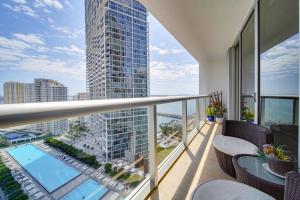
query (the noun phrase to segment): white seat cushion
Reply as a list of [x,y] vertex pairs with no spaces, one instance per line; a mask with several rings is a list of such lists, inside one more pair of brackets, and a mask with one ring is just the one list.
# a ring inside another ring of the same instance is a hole
[[190,199],[193,200],[275,200],[275,199],[267,194],[247,185],[233,181],[225,180],[212,180],[214,181],[209,181],[202,184],[197,187],[192,195]]
[[239,138],[227,136],[219,135],[217,135],[213,140],[213,144],[216,149],[228,155],[234,156],[240,154],[249,154],[254,155],[257,153],[258,149],[259,148],[255,145],[245,140]]

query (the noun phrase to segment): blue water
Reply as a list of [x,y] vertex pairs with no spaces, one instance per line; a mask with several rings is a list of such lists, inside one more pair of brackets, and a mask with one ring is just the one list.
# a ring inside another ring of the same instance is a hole
[[48,154],[31,144],[26,144],[15,147],[9,149],[8,152],[19,164],[39,182],[46,190],[50,193],[71,180],[80,175],[80,172],[73,168],[63,163],[63,162]]
[[97,182],[91,179],[89,179],[87,180],[78,186],[72,191],[63,197],[61,200],[99,200],[108,190],[108,189]]

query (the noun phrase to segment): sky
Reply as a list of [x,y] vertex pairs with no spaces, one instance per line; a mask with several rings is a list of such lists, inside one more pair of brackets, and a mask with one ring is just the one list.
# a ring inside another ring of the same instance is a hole
[[278,44],[269,49],[261,54],[261,95],[282,95],[299,96],[299,32]]
[[[1,0],[0,7],[0,96],[3,95],[3,83],[7,81],[16,81],[28,83],[33,82],[34,78],[47,78],[59,81],[67,86],[69,91],[69,95],[74,95],[78,92],[86,91],[85,62],[85,40],[84,17],[84,0]],[[149,13],[148,20],[149,24],[150,74],[150,91],[151,95],[169,95],[192,94],[198,94],[198,63],[154,17]]]

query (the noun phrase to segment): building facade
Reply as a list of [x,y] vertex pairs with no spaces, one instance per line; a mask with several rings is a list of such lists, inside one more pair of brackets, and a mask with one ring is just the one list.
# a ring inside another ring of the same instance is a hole
[[[35,102],[48,102],[63,101],[67,101],[68,95],[68,89],[66,86],[59,82],[54,80],[48,79],[36,79],[34,80],[35,96]],[[68,131],[69,129],[69,122],[66,118],[62,120],[57,120],[39,123],[35,125],[35,130],[38,132],[44,133],[52,135],[56,135],[64,133]]]
[[[144,6],[136,0],[85,0],[86,35],[87,89],[90,95],[90,99],[108,99],[145,97],[149,96],[148,40],[148,33],[147,12]],[[98,142],[106,153],[105,154],[107,160],[125,157],[130,160],[141,156],[147,158],[148,154],[148,145],[147,108],[139,108],[109,113],[92,115],[88,121],[89,129],[97,136]]]
[[24,103],[24,83],[16,82],[5,82],[3,88],[4,86],[4,103],[7,104],[11,104]]
[[[8,104],[21,103],[35,103],[44,102],[63,101],[67,101],[68,88],[61,83],[57,81],[49,79],[35,79],[34,83],[30,83],[8,82],[4,83],[4,103]],[[37,124],[29,125],[28,128],[29,131],[45,134],[56,135],[61,134],[69,130],[69,121],[66,119],[62,120],[59,120],[43,122]]]
[[24,103],[32,103],[36,102],[35,89],[35,84],[31,83],[25,83],[24,86]]

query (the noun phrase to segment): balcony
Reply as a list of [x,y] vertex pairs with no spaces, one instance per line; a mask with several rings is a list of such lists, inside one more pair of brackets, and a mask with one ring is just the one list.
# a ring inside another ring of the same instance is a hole
[[[295,0],[287,2],[270,0],[260,1],[249,0],[241,1],[230,0],[224,1],[213,0],[209,1],[155,0],[140,0],[147,8],[183,45],[199,63],[199,84],[199,94],[206,94],[198,96],[171,96],[142,98],[63,102],[32,104],[0,105],[0,128],[2,129],[46,121],[57,120],[89,115],[100,115],[107,112],[113,112],[118,117],[124,117],[124,113],[117,111],[128,110],[132,112],[140,112],[133,109],[147,109],[147,123],[142,125],[147,131],[147,144],[143,135],[138,143],[129,139],[134,137],[141,124],[135,123],[132,115],[126,113],[126,118],[133,120],[129,136],[125,136],[113,144],[121,146],[126,143],[127,152],[116,151],[116,155],[104,158],[101,151],[94,156],[105,163],[111,161],[112,166],[98,168],[89,174],[84,170],[85,165],[78,158],[67,155],[62,149],[44,146],[45,150],[62,162],[71,166],[66,159],[72,160],[72,166],[79,169],[82,174],[69,183],[65,183],[66,188],[59,189],[52,194],[41,187],[39,188],[47,197],[60,199],[79,185],[79,181],[90,179],[99,180],[107,190],[102,199],[122,198],[127,199],[189,199],[192,193],[199,184],[212,179],[220,179],[235,180],[220,169],[212,144],[213,138],[221,133],[222,125],[206,122],[205,108],[210,104],[208,94],[214,91],[222,90],[224,103],[228,110],[225,118],[239,121],[246,120],[252,123],[262,125],[276,131],[274,126],[287,126],[291,133],[287,130],[288,140],[279,139],[283,134],[279,133],[276,146],[283,142],[291,147],[295,157],[300,161],[298,144],[299,104],[299,2]],[[78,138],[73,140],[61,139],[88,152],[94,153],[94,149],[87,148],[86,143],[82,143],[81,139],[90,142],[89,135],[84,138]],[[171,116],[177,120],[167,122],[165,127],[159,127],[158,118]],[[139,179],[129,183],[123,180],[123,174],[128,173],[132,175],[139,174]],[[3,152],[13,167],[21,167],[8,154]],[[91,141],[97,143],[109,151],[113,151],[105,141]],[[139,146],[138,151],[142,151],[146,149],[147,153],[142,156],[129,146]],[[172,113],[165,112],[162,105],[172,105]],[[124,162],[119,162],[114,159],[119,156],[131,158]],[[43,144],[38,141],[35,144],[43,148]],[[34,179],[28,172],[23,173],[28,177]],[[117,124],[114,130],[122,132]],[[165,128],[166,135],[158,133]],[[118,191],[116,186],[125,186]],[[278,61],[278,58],[283,58],[284,63]],[[114,170],[120,163],[121,167]],[[34,184],[39,185],[38,180]],[[248,111],[246,116],[244,110]],[[269,94],[273,92],[278,94]]]
[[[131,188],[130,194],[126,193],[128,199],[137,199],[146,198],[153,188],[153,183],[161,181],[165,177],[169,177],[169,170],[175,168],[171,166],[179,159],[184,158],[186,153],[180,156],[183,152],[187,152],[190,148],[201,143],[201,149],[191,149],[191,153],[197,151],[197,155],[203,158],[208,156],[208,151],[206,150],[210,145],[212,138],[220,129],[220,125],[208,124],[204,122],[205,118],[204,110],[208,103],[208,96],[173,96],[169,97],[159,97],[124,99],[63,102],[35,103],[27,104],[10,104],[1,106],[0,121],[0,129],[52,120],[57,120],[81,116],[89,114],[98,113],[109,112],[121,110],[128,110],[136,108],[147,108],[148,116],[148,148],[148,158],[133,160],[131,166],[136,166],[135,169],[142,170],[144,174],[144,179],[135,189]],[[31,177],[33,181],[37,180],[36,185],[41,185],[40,190],[50,198],[60,199],[62,196],[66,195],[65,192],[82,182],[88,177],[94,177],[93,175],[83,172],[79,177],[60,187],[52,193],[47,189],[42,180],[36,179],[32,170],[25,167],[26,171],[26,177]],[[158,117],[177,119],[176,122],[166,123],[173,131],[164,135],[158,135]],[[12,154],[7,149],[1,152],[9,159],[9,166],[13,169],[20,167],[20,161],[15,156],[12,160]],[[32,143],[39,147],[46,148],[46,152],[58,158],[61,153],[54,148],[45,146],[38,141]],[[117,183],[121,183],[118,177],[130,170],[126,169],[113,176],[109,180],[113,180]],[[163,105],[169,105],[176,114],[168,113],[164,113]],[[115,194],[113,188],[112,192],[108,192],[103,198],[110,198]],[[193,161],[188,169],[192,169],[196,170],[197,166]],[[77,147],[80,141],[76,140],[70,144]],[[109,183],[102,182],[103,185],[111,190]],[[200,162],[200,166],[204,167],[204,160]],[[64,136],[61,141],[67,141]],[[180,129],[173,128],[180,125]],[[74,156],[69,159],[77,159]],[[101,157],[99,154],[96,158]],[[171,125],[175,123],[175,126]]]

